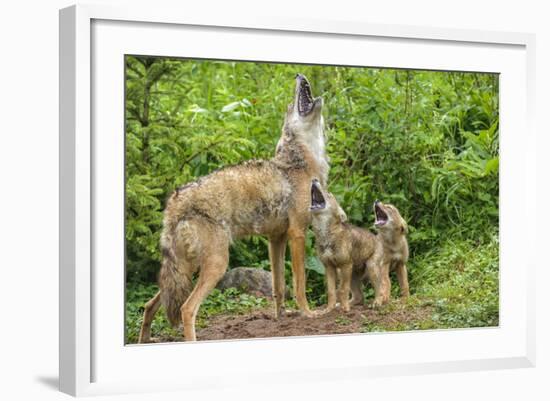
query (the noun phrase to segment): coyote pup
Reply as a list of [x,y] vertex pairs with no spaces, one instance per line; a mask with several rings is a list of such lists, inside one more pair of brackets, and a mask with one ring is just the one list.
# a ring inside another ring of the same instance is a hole
[[[374,306],[381,306],[389,301],[391,286],[389,275],[391,270],[396,272],[402,296],[408,296],[409,292],[406,265],[408,258],[408,246],[406,238],[407,226],[395,206],[376,201],[374,205],[375,225],[380,232],[376,235],[367,230],[349,224],[345,213],[340,207],[332,194],[323,192],[318,182],[313,181],[311,191],[312,227],[315,234],[317,252],[326,269],[327,287],[327,312],[334,309],[338,300],[344,311],[349,311],[349,293],[351,288],[352,296],[351,304],[363,304],[362,280],[368,279],[374,287],[375,293]],[[340,283],[336,294],[336,279],[338,275]]]
[[[347,223],[347,216],[331,193],[323,191],[319,182],[314,180],[311,187],[312,228],[315,235],[317,255],[325,267],[327,286],[327,306],[324,312],[328,312],[335,308],[337,301],[341,304],[344,311],[349,311],[350,307],[349,298],[352,276],[354,271],[364,271],[363,267],[368,259],[374,254],[376,243],[375,235],[370,232]],[[337,276],[340,282],[337,291],[336,287]]]
[[[274,295],[277,318],[284,310],[284,261],[287,239],[290,243],[294,292],[299,309],[305,316],[314,316],[308,306],[305,291],[305,274],[304,270],[305,236],[311,219],[309,196],[312,178],[326,183],[328,164],[325,152],[325,138],[323,130],[322,99],[312,97],[310,84],[303,75],[297,74],[293,104],[289,105],[275,156],[269,160],[251,160],[238,165],[223,168],[179,188],[169,197],[164,213],[163,229],[161,237],[162,262],[159,278],[160,291],[146,304],[139,342],[149,341],[152,320],[160,305],[164,306],[170,323],[175,327],[182,321],[185,341],[196,340],[195,317],[202,302],[223,276],[227,268],[230,245],[234,239],[252,235],[268,236]],[[199,273],[195,286],[192,282],[194,273]]]
[[379,306],[389,302],[391,289],[390,272],[395,271],[402,298],[410,296],[406,263],[409,256],[409,250],[406,235],[408,231],[407,224],[400,214],[397,208],[393,205],[374,201],[375,225],[379,231],[376,237],[376,246],[374,254],[368,259],[366,265],[354,272],[351,283],[352,299],[352,304],[363,304],[364,300],[361,285],[366,277],[373,286],[375,291],[374,306]]

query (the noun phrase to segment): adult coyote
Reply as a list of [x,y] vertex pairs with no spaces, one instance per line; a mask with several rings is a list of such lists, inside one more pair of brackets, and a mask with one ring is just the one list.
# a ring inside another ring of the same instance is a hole
[[[322,112],[323,101],[320,97],[313,99],[310,84],[303,75],[297,74],[294,101],[288,106],[280,139],[274,157],[269,160],[251,160],[238,165],[223,168],[177,189],[169,198],[164,213],[163,229],[161,237],[162,263],[159,278],[159,292],[146,304],[139,342],[147,342],[150,338],[151,322],[160,305],[164,305],[170,322],[174,327],[183,321],[184,340],[196,340],[195,319],[201,303],[222,277],[227,269],[230,245],[234,239],[252,235],[261,235],[269,237],[269,252],[277,318],[284,310],[284,261],[287,239],[290,241],[294,294],[301,313],[312,317],[306,300],[304,261],[306,231],[311,219],[309,207],[311,182],[315,178],[325,186],[328,172]],[[193,289],[192,278],[198,271],[198,278]]]

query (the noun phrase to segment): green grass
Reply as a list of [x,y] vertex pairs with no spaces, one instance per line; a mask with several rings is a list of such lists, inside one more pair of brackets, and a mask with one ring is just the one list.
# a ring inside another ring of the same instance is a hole
[[481,327],[498,326],[499,320],[499,255],[498,236],[495,231],[484,243],[448,239],[440,247],[412,259],[409,264],[411,289],[417,297],[433,304],[434,312],[431,318],[436,328]]
[[[126,343],[137,343],[140,329],[143,317],[144,306],[146,302],[154,296],[158,290],[158,286],[154,284],[149,285],[128,283],[126,290],[126,313],[125,317],[126,323]],[[164,335],[169,336],[177,336],[177,331],[170,326],[162,306],[158,313],[156,314],[151,327],[152,336]]]

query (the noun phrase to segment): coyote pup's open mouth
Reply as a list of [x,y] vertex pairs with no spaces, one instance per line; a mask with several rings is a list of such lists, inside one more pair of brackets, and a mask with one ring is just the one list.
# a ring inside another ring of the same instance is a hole
[[388,221],[388,216],[386,212],[384,211],[383,207],[379,201],[378,200],[374,202],[375,222],[375,226],[381,226],[385,225]]
[[320,188],[320,185],[318,180],[314,180],[312,181],[311,192],[311,203],[310,210],[314,211],[315,210],[320,210],[325,208],[326,206],[326,201],[324,197]]

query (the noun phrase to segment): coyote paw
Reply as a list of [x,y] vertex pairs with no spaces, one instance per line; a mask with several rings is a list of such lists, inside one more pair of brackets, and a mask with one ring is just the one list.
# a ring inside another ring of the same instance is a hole
[[336,308],[334,307],[326,307],[326,308],[316,311],[315,312],[316,317],[322,316],[327,314],[334,310]]
[[282,313],[283,316],[289,316],[287,317],[297,316],[301,314],[299,311],[290,309],[284,309]]
[[146,339],[140,339],[138,340],[138,344],[156,343],[160,342],[160,338],[156,337],[150,337]]
[[318,316],[318,312],[307,309],[305,310],[301,310],[298,312],[300,316],[306,317],[309,318],[314,318]]
[[379,308],[385,303],[382,300],[376,299],[368,306],[372,309]]
[[275,317],[277,318],[285,316],[285,317],[302,316],[312,318],[317,316],[317,313],[308,309],[309,310],[298,310],[284,309],[279,312],[279,316]]

